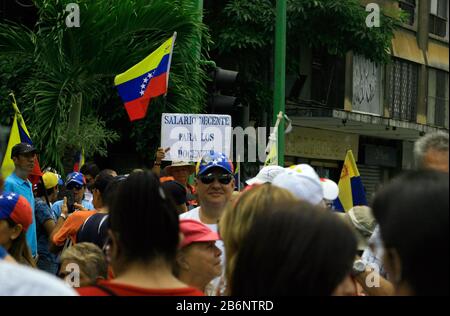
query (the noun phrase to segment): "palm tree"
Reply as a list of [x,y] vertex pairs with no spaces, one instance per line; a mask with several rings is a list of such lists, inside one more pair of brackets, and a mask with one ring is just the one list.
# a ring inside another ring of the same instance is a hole
[[[158,0],[83,0],[77,2],[80,9],[80,27],[67,28],[65,21],[67,14],[65,9],[70,0],[36,0],[35,4],[39,11],[39,19],[33,31],[15,23],[0,23],[0,58],[8,58],[19,65],[28,62],[28,77],[22,81],[18,94],[26,104],[24,114],[30,122],[30,129],[38,146],[43,150],[41,160],[62,170],[64,159],[66,172],[70,167],[71,155],[74,150],[83,146],[86,153],[106,155],[106,144],[117,139],[117,133],[106,128],[105,121],[99,117],[99,111],[105,103],[120,104],[113,83],[114,76],[128,69],[149,54],[176,31],[178,34],[172,61],[168,98],[152,100],[152,107],[179,112],[201,112],[205,93],[204,81],[206,77],[196,50],[200,36],[207,42],[206,29],[200,21],[194,5],[181,0],[170,1]],[[157,133],[158,125],[154,125],[151,132]],[[138,123],[134,128],[142,128],[143,123]],[[125,111],[121,110],[125,121]]]

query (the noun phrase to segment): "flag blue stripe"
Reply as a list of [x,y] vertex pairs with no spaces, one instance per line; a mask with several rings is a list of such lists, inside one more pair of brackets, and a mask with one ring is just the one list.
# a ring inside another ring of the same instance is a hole
[[360,177],[359,176],[357,177],[353,177],[350,179],[351,181],[352,196],[353,202],[353,206],[360,205],[368,205],[363,185]]
[[345,211],[344,208],[341,203],[339,199],[340,198],[336,198],[333,202],[333,206],[335,210],[344,211]]
[[150,70],[144,74],[132,80],[123,83],[117,86],[118,91],[124,103],[129,102],[142,97],[140,93],[144,78],[151,72],[154,71],[152,78],[146,85],[143,89],[145,91],[150,84],[152,79],[166,72],[167,73],[170,54],[166,54],[162,59],[157,68]]
[[31,140],[21,126],[18,121],[18,127],[20,138],[22,143],[27,143],[31,145],[33,145],[32,141]]

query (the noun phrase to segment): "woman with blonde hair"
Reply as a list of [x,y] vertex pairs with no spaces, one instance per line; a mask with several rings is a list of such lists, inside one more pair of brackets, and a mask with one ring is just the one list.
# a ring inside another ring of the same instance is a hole
[[225,276],[227,284],[227,292],[231,285],[230,280],[231,274],[235,267],[236,256],[242,244],[242,241],[252,226],[255,214],[265,211],[282,202],[297,201],[297,199],[287,190],[273,186],[268,184],[259,185],[245,192],[241,193],[234,203],[230,203],[226,209],[223,216],[220,221],[219,226],[220,234],[224,242],[226,254],[226,259]]

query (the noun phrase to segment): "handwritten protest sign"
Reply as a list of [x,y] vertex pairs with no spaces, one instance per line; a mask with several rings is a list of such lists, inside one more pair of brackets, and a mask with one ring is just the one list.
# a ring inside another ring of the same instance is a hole
[[230,158],[232,130],[232,125],[231,116],[227,115],[203,114],[187,114],[163,113],[161,120],[161,147],[170,149],[163,160],[176,161],[196,162],[206,153],[212,150],[222,152]]

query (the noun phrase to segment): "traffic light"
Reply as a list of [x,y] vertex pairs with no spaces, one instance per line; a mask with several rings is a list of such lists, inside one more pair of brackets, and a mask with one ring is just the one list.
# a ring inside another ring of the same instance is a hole
[[244,127],[248,125],[248,107],[241,104],[238,94],[238,89],[239,73],[236,71],[223,69],[219,67],[214,67],[209,73],[210,78],[211,80],[208,86],[208,90],[209,94],[208,99],[208,113],[217,114],[226,114],[231,115],[233,126],[242,126]]

